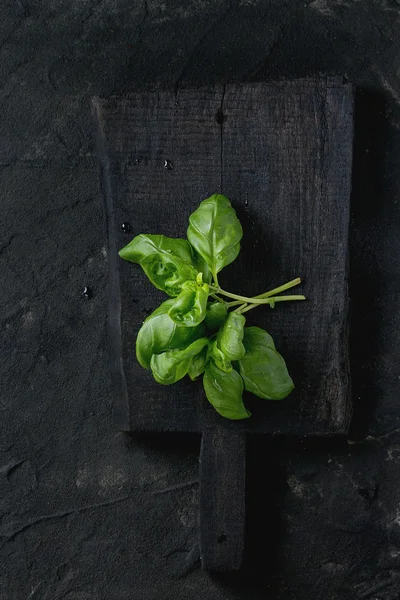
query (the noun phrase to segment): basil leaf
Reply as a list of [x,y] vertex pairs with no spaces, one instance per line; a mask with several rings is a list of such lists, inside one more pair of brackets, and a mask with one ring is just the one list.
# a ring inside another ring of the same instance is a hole
[[171,238],[163,235],[149,234],[141,234],[132,239],[132,241],[119,251],[119,255],[124,259],[134,263],[138,263],[147,256],[153,254],[168,254],[183,261],[188,264],[193,266],[193,260],[192,249],[187,240],[179,238]]
[[294,388],[293,382],[288,372],[284,359],[275,349],[271,336],[265,331],[257,327],[245,328],[243,341],[246,352],[244,356],[239,360],[239,368],[246,390],[261,398],[273,400],[280,400],[286,397]]
[[193,262],[192,250],[187,240],[176,238],[171,238],[162,235],[140,234],[133,239],[130,243],[119,251],[119,255],[124,259],[134,263],[140,264],[149,279],[155,287],[165,292],[172,297],[178,296],[181,291],[183,283],[196,278],[197,272]]
[[207,305],[205,318],[204,323],[207,329],[212,332],[218,330],[223,323],[226,318],[227,314],[227,310],[226,305],[218,301],[213,302],[209,302]]
[[204,389],[208,400],[219,414],[229,419],[238,420],[247,418],[252,415],[245,407],[242,400],[243,384],[243,380],[237,371],[233,370],[229,373],[222,372],[211,360],[206,367],[203,382]]
[[174,301],[168,313],[170,317],[177,325],[191,328],[196,326],[202,322],[206,315],[206,309],[209,292],[209,288],[208,284],[199,284],[194,281],[188,281],[183,284],[181,293]]
[[245,348],[242,342],[244,334],[244,327],[246,320],[244,316],[234,312],[230,312],[218,333],[217,344],[220,350],[232,361],[236,361],[243,357],[245,353]]
[[228,198],[220,194],[216,194],[200,203],[199,208],[190,215],[187,236],[190,243],[206,262],[214,276],[224,267],[232,262],[237,256],[240,250],[240,243],[243,233],[241,225]]
[[218,367],[218,368],[224,372],[229,373],[231,372],[233,368],[229,359],[218,347],[216,339],[210,343],[209,350],[209,358],[212,358],[214,362]]
[[183,327],[178,327],[176,323],[169,317],[168,313],[175,299],[169,299],[161,304],[156,310],[147,317],[138,333],[136,341],[136,355],[141,366],[148,369],[150,365],[151,356],[171,349],[184,348],[197,339],[204,335],[204,326],[201,324],[196,327],[187,328]]
[[205,283],[211,283],[212,276],[209,268],[207,264],[201,255],[192,247],[191,247],[193,258],[193,264],[198,273],[202,273],[203,277],[202,278]]
[[247,346],[267,347],[271,348],[275,350],[275,346],[274,341],[271,335],[265,330],[259,327],[254,326],[244,328],[244,333],[246,340]]
[[194,381],[203,373],[205,369],[209,359],[208,354],[208,346],[205,346],[202,351],[193,358],[189,368],[188,373],[189,377]]
[[200,338],[192,343],[186,348],[181,350],[177,349],[172,350],[159,354],[154,354],[151,359],[150,364],[153,376],[157,382],[166,385],[172,384],[183,378],[187,374],[192,361],[195,356],[201,352],[208,343],[208,338]]

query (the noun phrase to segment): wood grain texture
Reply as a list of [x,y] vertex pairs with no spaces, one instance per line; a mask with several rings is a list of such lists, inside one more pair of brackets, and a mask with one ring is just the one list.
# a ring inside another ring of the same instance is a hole
[[[202,403],[200,388],[184,380],[171,387],[156,385],[149,372],[141,368],[135,359],[135,342],[137,333],[144,320],[166,297],[152,286],[140,269],[118,258],[117,251],[139,233],[161,233],[173,237],[186,236],[188,216],[208,193],[220,189],[221,175],[220,128],[214,118],[221,105],[222,89],[198,92],[140,94],[121,99],[102,101],[95,99],[93,105],[98,138],[97,146],[102,172],[103,192],[105,196],[109,251],[110,291],[109,322],[111,357],[111,366],[116,386],[116,411],[119,427],[124,430],[159,430],[198,431],[200,419],[196,416]],[[130,222],[132,233],[128,235],[120,228],[123,222]],[[165,168],[165,161],[169,161],[170,169]]]
[[[347,433],[351,415],[347,334],[347,256],[353,121],[351,87],[336,79],[265,84],[234,85],[208,90],[135,94],[126,98],[94,101],[94,112],[99,134],[99,155],[103,170],[103,186],[107,200],[111,286],[110,326],[113,368],[118,385],[117,402],[120,425],[122,429],[199,431],[217,425],[229,430],[298,435],[330,435]],[[233,291],[258,293],[298,276],[305,278],[302,290],[310,300],[306,303],[281,305],[274,309],[259,308],[249,313],[248,323],[266,327],[274,337],[278,348],[285,357],[296,385],[294,393],[283,402],[267,402],[249,397],[245,399],[255,416],[243,423],[232,423],[220,418],[206,402],[201,385],[183,381],[171,387],[160,386],[135,361],[135,338],[143,319],[163,300],[163,295],[152,287],[139,268],[116,258],[116,251],[137,234],[143,232],[185,236],[188,217],[201,200],[217,191],[222,191],[230,197],[244,228],[241,257],[221,274],[221,283]],[[124,234],[120,226],[123,221],[131,222],[132,234]],[[215,116],[220,109],[224,115],[223,124],[218,123]],[[164,169],[164,160],[171,160],[173,170]]]
[[296,391],[284,402],[250,402],[255,419],[265,420],[284,433],[297,433],[299,426],[305,433],[326,434],[345,433],[350,421],[351,408],[349,392],[347,263],[352,142],[352,94],[349,86],[343,86],[335,79],[322,84],[250,85],[227,88],[223,101],[224,125],[222,153],[223,190],[234,202],[244,229],[242,251],[237,262],[221,274],[221,286],[251,295],[273,288],[298,276],[304,281],[301,289],[310,301],[306,303],[287,303],[274,309],[259,308],[248,314],[248,324],[260,325],[269,331],[286,360],[296,385]]
[[235,570],[241,568],[244,546],[245,520],[245,440],[246,434],[221,428],[213,428],[203,432],[200,462],[200,545],[202,568],[206,570],[221,571],[229,569]]

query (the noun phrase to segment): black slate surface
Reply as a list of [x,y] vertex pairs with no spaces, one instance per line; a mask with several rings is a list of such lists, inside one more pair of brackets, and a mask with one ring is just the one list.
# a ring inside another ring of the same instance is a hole
[[[363,599],[397,600],[400,582],[399,467],[399,247],[400,113],[399,46],[400,6],[396,0],[238,1],[156,1],[5,0],[1,5],[0,35],[1,83],[0,154],[2,197],[0,259],[2,323],[0,477],[0,596],[8,600],[43,599],[182,600],[190,596],[217,600],[275,598],[282,600]],[[198,440],[183,438],[128,439],[116,433],[106,355],[106,265],[103,211],[94,156],[89,98],[120,93],[142,86],[208,85],[231,79],[243,81],[309,76],[320,73],[345,75],[356,84],[356,138],[351,235],[351,286],[353,386],[357,403],[352,435],[358,442],[253,440],[249,460],[249,542],[248,571],[236,578],[212,578],[199,571],[196,552]],[[260,494],[260,461],[268,465],[268,486]],[[84,285],[93,289],[91,300],[80,297]]]

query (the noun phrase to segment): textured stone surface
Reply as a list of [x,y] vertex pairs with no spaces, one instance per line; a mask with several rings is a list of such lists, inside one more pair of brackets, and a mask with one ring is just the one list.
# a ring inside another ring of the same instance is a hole
[[[200,598],[215,600],[277,598],[284,600],[397,600],[400,587],[400,468],[399,349],[400,102],[399,47],[400,3],[396,0],[237,0],[229,1],[2,0],[0,24],[0,164],[2,195],[0,225],[1,336],[0,419],[0,596],[2,600],[158,600]],[[115,430],[107,363],[106,316],[106,265],[103,209],[93,151],[90,98],[134,89],[217,83],[226,80],[248,81],[320,74],[344,74],[357,85],[351,268],[353,374],[356,410],[352,437],[356,444],[323,440],[253,440],[250,459],[248,571],[237,577],[212,578],[199,570],[196,545],[198,440],[184,437],[125,438]],[[80,296],[85,285],[94,291],[91,299]],[[267,479],[267,489],[260,493],[260,481]]]

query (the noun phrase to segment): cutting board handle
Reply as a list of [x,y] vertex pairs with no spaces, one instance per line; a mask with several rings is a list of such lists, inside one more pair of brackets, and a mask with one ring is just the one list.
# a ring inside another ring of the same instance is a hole
[[246,437],[244,433],[222,428],[214,428],[203,432],[200,457],[200,548],[202,569],[209,571],[226,571],[239,569],[242,563],[244,547],[245,525],[245,482],[246,460]]

